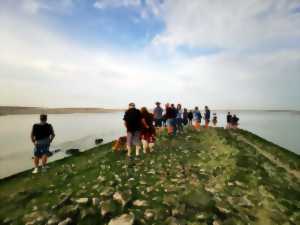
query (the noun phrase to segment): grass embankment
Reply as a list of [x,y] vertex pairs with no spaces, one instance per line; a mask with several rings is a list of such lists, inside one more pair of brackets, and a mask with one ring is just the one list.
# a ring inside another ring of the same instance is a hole
[[0,181],[0,221],[10,224],[57,224],[62,221],[72,224],[106,224],[113,218],[125,213],[134,216],[134,224],[228,224],[295,225],[300,224],[300,180],[298,176],[300,165],[300,157],[290,152],[264,140],[248,132],[240,130],[229,131],[218,128],[205,130],[199,132],[189,131],[175,138],[170,138],[164,135],[159,138],[154,152],[133,161],[127,161],[124,154],[117,155],[111,151],[111,144],[103,145],[81,154],[52,163],[49,171],[43,174],[33,175],[28,171],[10,178]]

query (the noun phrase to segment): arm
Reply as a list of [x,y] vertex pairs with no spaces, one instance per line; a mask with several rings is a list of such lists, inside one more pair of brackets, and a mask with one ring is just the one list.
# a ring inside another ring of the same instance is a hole
[[51,127],[51,132],[50,136],[49,140],[50,138],[50,144],[52,142],[55,137],[55,135],[52,125]]
[[147,124],[145,119],[144,118],[140,121],[142,121],[142,125],[146,128],[148,129],[149,127]]
[[36,145],[36,139],[34,133],[34,125],[31,132],[31,140],[34,145]]

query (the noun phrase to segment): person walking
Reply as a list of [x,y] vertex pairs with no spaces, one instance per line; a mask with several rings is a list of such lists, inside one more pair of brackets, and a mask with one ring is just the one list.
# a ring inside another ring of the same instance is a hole
[[234,114],[231,121],[231,125],[233,129],[237,129],[239,124],[238,125],[239,118]]
[[34,145],[34,163],[35,169],[31,172],[34,174],[38,173],[39,169],[39,162],[42,161],[42,171],[45,171],[48,157],[49,148],[51,143],[55,137],[55,134],[53,128],[51,124],[47,123],[47,115],[45,114],[41,114],[40,117],[40,123],[34,124],[32,128],[31,135],[31,140]]
[[136,149],[136,156],[140,156],[141,143],[140,139],[141,129],[141,122],[142,118],[140,110],[136,109],[134,103],[130,103],[129,106],[128,110],[125,112],[123,120],[124,120],[125,126],[127,130],[127,151],[128,149],[127,155],[129,159],[131,158],[132,148],[134,145]]
[[183,112],[181,104],[179,104],[177,105],[176,114],[177,112],[176,119],[176,125],[178,132],[178,133],[182,133],[183,131]]
[[189,121],[188,116],[188,110],[185,108],[184,107],[183,114],[183,124],[185,127],[188,123],[188,119]]
[[158,132],[159,134],[162,128],[163,122],[163,109],[160,105],[160,102],[155,102],[156,106],[153,111],[153,116],[155,128],[156,128]]
[[210,110],[207,105],[206,107],[205,105],[205,128],[208,128],[209,127],[210,117]]
[[201,121],[202,117],[201,112],[200,112],[198,107],[196,106],[194,110],[193,116],[194,120],[194,126],[196,129],[200,129],[201,127]]
[[143,148],[143,150],[145,154],[149,151],[152,153],[155,142],[155,134],[156,134],[154,125],[153,124],[153,114],[149,113],[146,107],[142,107],[141,109],[142,123],[141,136]]
[[217,114],[215,113],[213,113],[213,120],[212,118],[213,126],[216,127],[217,126],[217,122],[218,118],[217,120]]
[[193,112],[191,109],[188,113],[188,125],[191,126],[192,126],[193,118]]
[[232,128],[232,116],[230,112],[229,111],[226,117],[227,123],[226,129],[227,128],[228,129]]

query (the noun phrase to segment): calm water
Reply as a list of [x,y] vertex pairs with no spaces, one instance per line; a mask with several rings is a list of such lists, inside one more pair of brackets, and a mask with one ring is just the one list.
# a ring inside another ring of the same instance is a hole
[[[56,137],[52,145],[51,149],[60,149],[65,150],[71,148],[80,148],[81,150],[88,149],[94,146],[94,140],[97,138],[103,138],[106,143],[124,135],[125,131],[123,126],[122,113],[104,113],[102,114],[78,114],[56,115],[49,115],[49,122],[53,125],[56,135]],[[32,124],[38,122],[38,115],[12,115],[10,116],[0,116],[0,178],[28,169],[32,167],[32,144],[30,140],[30,133]],[[300,154],[300,114],[284,112],[242,112],[237,114],[241,118],[240,126],[261,136],[271,141]],[[218,112],[219,126],[224,126],[225,122],[225,113]],[[60,158],[65,157],[64,150],[50,158],[50,161]]]

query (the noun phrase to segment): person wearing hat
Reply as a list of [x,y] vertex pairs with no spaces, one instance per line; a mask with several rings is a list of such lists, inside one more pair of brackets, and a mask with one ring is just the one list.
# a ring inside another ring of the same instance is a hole
[[39,169],[39,162],[42,161],[42,170],[45,171],[47,162],[48,154],[50,145],[53,140],[55,136],[55,134],[53,128],[51,124],[47,123],[47,115],[45,114],[41,114],[40,117],[40,123],[34,124],[32,128],[31,137],[31,141],[33,142],[34,146],[34,163],[35,169],[31,172],[34,174],[38,173]]
[[129,106],[128,110],[125,112],[123,120],[124,120],[125,126],[127,130],[127,150],[128,150],[127,154],[129,158],[131,157],[132,149],[133,146],[137,147],[136,148],[136,156],[140,156],[141,142],[141,136],[140,138],[142,123],[141,125],[142,118],[140,110],[136,109],[134,103],[130,103]]
[[163,115],[163,109],[160,105],[161,103],[159,102],[155,102],[156,106],[153,111],[153,116],[155,128],[157,129],[158,133],[160,133],[161,127],[162,129]]

